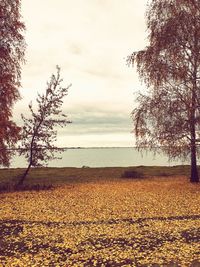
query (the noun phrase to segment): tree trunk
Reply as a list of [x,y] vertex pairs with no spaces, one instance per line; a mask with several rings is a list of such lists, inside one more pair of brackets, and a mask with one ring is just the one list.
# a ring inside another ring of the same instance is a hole
[[195,144],[191,144],[191,173],[190,182],[194,183],[198,183],[199,181],[198,171],[197,167],[196,152],[196,148]]
[[17,186],[19,186],[23,185],[25,179],[28,174],[30,169],[32,165],[33,153],[33,144],[35,136],[35,130],[31,141],[30,149],[30,153],[29,164],[27,168],[23,174],[20,178],[19,183],[18,181]]
[[28,174],[31,167],[31,163],[30,162],[27,168],[23,174],[20,178],[19,183],[18,181],[17,186],[19,186],[23,185],[25,179]]
[[196,137],[195,120],[195,114],[196,96],[196,92],[197,91],[193,90],[192,97],[192,104],[191,115],[190,122],[191,140],[191,144],[190,142],[191,148],[191,171],[190,182],[194,183],[198,183],[199,181],[198,171],[197,164],[197,159],[196,142]]
[[198,47],[198,34],[196,25],[195,24],[194,41],[194,58],[193,67],[194,65],[193,74],[193,78],[192,98],[191,105],[192,103],[191,110],[190,126],[191,136],[191,173],[190,182],[194,183],[198,183],[199,181],[197,165],[196,140],[196,118],[197,100],[197,91],[198,93],[197,82],[198,64],[197,60],[199,52]]
[[195,114],[194,110],[193,110],[190,123],[191,123],[190,127],[191,131],[191,171],[190,182],[195,183],[199,182],[198,172],[197,165],[197,161],[196,144],[196,139],[195,122]]

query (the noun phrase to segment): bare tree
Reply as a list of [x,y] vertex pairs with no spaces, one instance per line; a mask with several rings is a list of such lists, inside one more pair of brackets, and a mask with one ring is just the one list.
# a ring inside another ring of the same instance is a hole
[[21,72],[21,65],[24,61],[25,42],[22,34],[25,29],[24,25],[21,21],[20,11],[21,1],[19,0],[1,0],[0,3],[0,113],[0,165],[9,166],[11,156],[13,151],[11,150],[14,146],[19,136],[20,129],[12,120],[12,109],[13,105],[20,97],[18,90],[20,86]]
[[60,69],[61,68],[57,67],[57,74],[51,76],[50,82],[47,82],[47,87],[44,95],[38,94],[37,100],[38,110],[36,111],[33,110],[32,103],[28,106],[31,113],[31,118],[25,118],[23,114],[22,117],[24,124],[22,128],[21,137],[21,145],[20,154],[25,156],[28,162],[27,168],[19,180],[18,185],[22,185],[31,167],[37,167],[49,164],[48,163],[50,160],[58,158],[54,156],[55,152],[62,151],[64,149],[59,148],[54,145],[57,135],[57,131],[55,130],[55,126],[59,126],[63,127],[70,122],[62,112],[61,108],[63,103],[63,98],[67,95],[70,85],[66,88],[61,86],[62,80],[60,77]]
[[148,90],[145,94],[140,94],[138,98],[138,106],[134,110],[132,114],[135,125],[135,131],[138,148],[148,148],[153,149],[158,146],[168,155],[170,159],[177,158],[191,158],[191,182],[199,182],[197,167],[197,160],[199,139],[200,135],[200,0],[152,0],[148,8],[146,16],[147,22],[149,44],[144,50],[135,52],[128,57],[128,64],[136,64],[140,78],[146,83]]

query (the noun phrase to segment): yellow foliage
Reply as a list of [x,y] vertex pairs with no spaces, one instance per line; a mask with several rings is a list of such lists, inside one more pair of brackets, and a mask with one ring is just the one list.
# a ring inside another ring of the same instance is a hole
[[154,178],[139,180],[121,180],[91,183],[78,183],[73,186],[63,185],[51,191],[6,193],[0,195],[0,216],[1,220],[0,231],[0,266],[26,267],[41,266],[62,266],[66,267],[71,266],[152,266],[156,264],[160,266],[176,266],[187,267],[191,265],[193,261],[200,262],[200,186],[187,183],[183,177]]

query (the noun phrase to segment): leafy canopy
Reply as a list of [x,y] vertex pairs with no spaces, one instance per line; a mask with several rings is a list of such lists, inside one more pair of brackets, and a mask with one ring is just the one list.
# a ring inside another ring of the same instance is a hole
[[170,158],[180,157],[184,158],[191,154],[191,147],[197,147],[200,130],[200,118],[199,114],[200,100],[200,1],[194,0],[152,0],[148,7],[146,15],[147,20],[148,36],[149,44],[145,49],[134,53],[128,57],[128,64],[136,64],[140,78],[144,81],[148,89],[147,93],[138,95],[138,106],[134,109],[132,114],[135,125],[135,132],[137,140],[137,146],[141,148],[146,147],[153,149],[158,146],[161,146],[162,150],[169,155]]
[[55,142],[57,137],[57,132],[56,127],[58,126],[63,127],[70,122],[62,112],[61,108],[63,103],[63,98],[67,95],[70,85],[67,87],[61,87],[62,80],[60,77],[60,69],[58,66],[56,75],[53,74],[49,82],[47,82],[47,86],[46,90],[44,94],[39,94],[36,100],[38,108],[35,112],[32,106],[32,103],[29,104],[29,109],[31,114],[31,118],[26,118],[23,114],[22,117],[24,124],[21,134],[21,154],[25,155],[30,167],[31,166],[37,167],[38,166],[42,166],[48,164],[49,160],[55,159],[54,153],[57,151],[61,151],[61,149],[55,146]]
[[19,91],[21,75],[21,65],[24,61],[25,43],[23,35],[25,28],[24,24],[21,20],[20,10],[21,4],[21,0],[1,0],[0,3],[0,108],[1,112],[0,121],[0,165],[9,166],[9,162],[12,152],[9,148],[13,148],[19,136],[19,132],[20,128],[12,121],[12,108],[14,103],[20,98]]

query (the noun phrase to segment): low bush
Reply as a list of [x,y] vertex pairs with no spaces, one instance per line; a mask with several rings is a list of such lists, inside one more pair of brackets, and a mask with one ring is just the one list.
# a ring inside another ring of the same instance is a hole
[[158,173],[160,172],[158,172],[157,176],[167,177],[172,176],[170,173],[162,172]]
[[134,178],[132,179],[136,178],[135,179],[139,178],[143,178],[144,177],[143,173],[139,172],[135,170],[128,170],[124,171],[124,173],[122,174],[122,178]]

